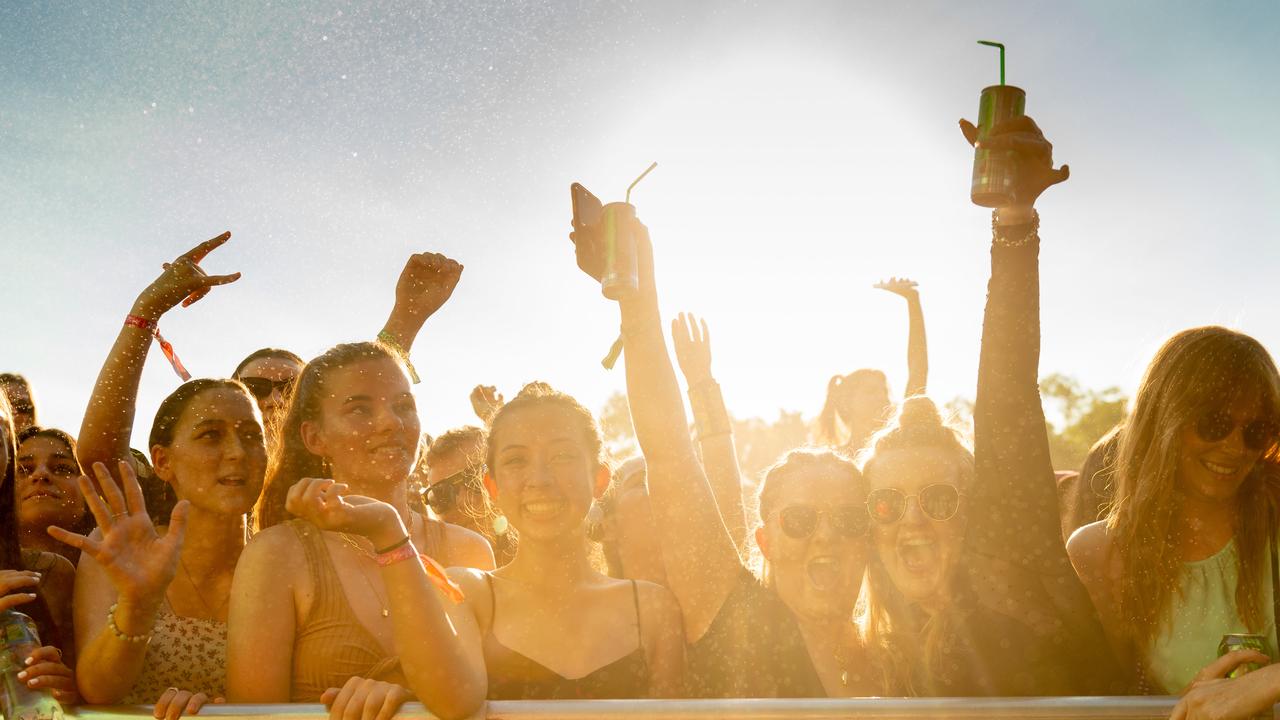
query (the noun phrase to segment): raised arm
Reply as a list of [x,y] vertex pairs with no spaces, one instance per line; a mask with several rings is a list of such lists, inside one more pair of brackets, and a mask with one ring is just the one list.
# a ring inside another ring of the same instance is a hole
[[215,286],[232,282],[241,277],[239,273],[209,276],[198,265],[208,254],[228,240],[231,233],[226,232],[199,245],[164,266],[163,272],[136,299],[98,376],[82,422],[78,440],[77,454],[82,467],[88,468],[98,461],[113,467],[116,461],[134,462],[129,450],[136,409],[136,400],[143,367],[160,318],[179,303],[186,307],[199,300]]
[[991,250],[991,275],[984,317],[974,418],[974,437],[977,480],[969,505],[970,529],[966,540],[970,549],[1051,575],[1071,570],[1060,535],[1056,490],[1038,384],[1040,333],[1038,254],[1039,250],[1038,221],[1033,202],[1046,188],[1067,178],[1069,169],[1052,170],[1052,147],[1031,119],[1023,116],[995,128],[982,145],[1016,151],[1025,159],[1019,166],[1024,185],[1018,205],[997,209],[993,215],[993,240]]
[[928,357],[924,318],[917,283],[906,278],[895,278],[875,284],[875,288],[884,290],[903,297],[907,302],[909,326],[907,363],[908,371],[908,380],[903,397],[925,394],[927,390],[928,366]]
[[[625,351],[628,398],[636,435],[647,465],[648,490],[653,516],[660,533],[669,586],[682,608],[686,638],[693,643],[703,636],[744,570],[732,538],[721,519],[713,491],[694,452],[677,380],[665,345],[654,278],[653,255],[646,228],[636,220],[624,220],[619,232],[630,232],[637,241],[638,291],[620,302]],[[599,280],[603,266],[602,241],[596,232],[582,231],[573,233],[580,269]]]
[[460,278],[463,268],[461,264],[439,253],[424,252],[412,255],[406,263],[397,282],[393,309],[378,337],[407,355],[426,320],[436,313],[450,298]]
[[740,554],[745,553],[747,532],[740,471],[731,423],[719,385],[712,375],[710,338],[706,322],[682,312],[672,323],[672,335],[676,356],[687,385],[704,471],[710,483],[722,519]]

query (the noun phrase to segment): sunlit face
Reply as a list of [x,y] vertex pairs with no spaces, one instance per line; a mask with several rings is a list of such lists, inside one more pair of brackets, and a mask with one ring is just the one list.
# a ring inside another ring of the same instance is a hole
[[494,464],[490,471],[498,492],[496,500],[499,508],[524,539],[550,539],[583,533],[583,520],[593,500],[593,493],[600,467],[588,444],[582,418],[569,409],[545,403],[508,411],[504,414],[497,432],[491,432]]
[[[294,381],[304,367],[295,361],[284,357],[263,357],[251,361],[241,370],[239,378],[253,392],[267,427],[278,427],[288,406],[288,391],[278,383]],[[263,390],[269,389],[265,394],[258,394]],[[260,379],[267,382],[254,382]]]
[[890,523],[872,522],[872,537],[879,561],[898,590],[907,600],[929,607],[945,602],[948,596],[948,581],[951,571],[961,552],[965,526],[965,516],[962,500],[959,512],[948,520],[932,519],[922,512],[918,495],[922,489],[937,484],[949,484],[959,489],[960,469],[953,454],[940,448],[908,448],[880,453],[869,467],[867,477],[873,494],[878,488],[895,488],[909,497],[902,518]]
[[[778,595],[796,615],[813,619],[851,616],[853,606],[860,589],[869,553],[869,547],[866,535],[865,496],[850,480],[847,470],[825,467],[791,471],[792,475],[777,480],[783,483],[775,499],[776,506],[757,534],[757,542],[769,565],[769,571]],[[792,507],[816,509],[820,513],[810,535],[795,538],[785,530],[783,516]],[[837,528],[832,515],[837,512],[858,514],[862,534],[849,534]]]
[[11,456],[11,443],[12,419],[8,412],[8,408],[2,403],[0,403],[0,484],[7,475],[9,464],[14,460]]
[[1203,501],[1217,502],[1234,500],[1245,479],[1253,469],[1264,448],[1250,448],[1245,439],[1246,427],[1258,420],[1264,421],[1261,398],[1255,394],[1239,398],[1223,408],[1210,410],[1225,413],[1220,419],[1227,424],[1215,423],[1223,431],[1229,426],[1230,430],[1224,437],[1214,440],[1203,437],[1198,427],[1198,418],[1182,428],[1176,484],[1179,491],[1187,497]]
[[432,459],[426,478],[426,486],[432,487],[448,480],[453,487],[454,499],[453,507],[439,516],[446,522],[477,530],[476,519],[483,511],[484,505],[483,489],[478,479],[482,473],[483,455],[481,442],[474,442]]
[[53,525],[69,529],[75,529],[84,518],[87,508],[77,485],[80,468],[70,448],[56,437],[34,436],[23,442],[18,450],[14,492],[19,526],[23,529],[43,533],[46,526]]
[[373,358],[354,362],[330,372],[324,383],[326,394],[320,401],[320,420],[302,423],[303,439],[310,451],[328,460],[335,480],[362,485],[379,485],[406,482],[416,462],[421,430],[415,399],[410,390],[410,382],[401,366],[390,358]]
[[265,475],[266,457],[262,427],[256,406],[241,390],[220,387],[203,390],[190,401],[175,425],[171,444],[167,447],[158,445],[151,449],[156,476],[171,484],[178,499],[188,500],[195,509],[222,515],[241,515],[249,511],[259,496]]
[[[667,580],[661,548],[660,535],[654,522],[646,487],[639,478],[633,478],[633,482],[626,483],[626,487],[615,496],[611,521],[612,536],[625,579],[644,580],[665,585]],[[646,471],[640,469],[641,476]]]
[[22,383],[4,383],[2,390],[8,397],[13,411],[12,420],[16,434],[20,435],[29,428],[35,425],[36,419],[34,402],[27,388]]

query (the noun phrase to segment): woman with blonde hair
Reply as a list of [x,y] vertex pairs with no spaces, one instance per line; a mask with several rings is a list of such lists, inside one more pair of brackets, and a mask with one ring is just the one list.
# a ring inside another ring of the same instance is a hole
[[[1157,694],[1178,692],[1192,682],[1228,674],[1239,663],[1214,664],[1218,643],[1227,632],[1263,635],[1268,656],[1275,658],[1275,568],[1277,472],[1280,468],[1280,377],[1271,356],[1257,340],[1236,331],[1212,326],[1188,329],[1173,336],[1157,351],[1139,388],[1118,449],[1113,483],[1115,494],[1107,518],[1079,529],[1067,544],[1071,558],[1097,606],[1115,649],[1138,673],[1139,689]],[[1256,653],[1235,656],[1239,662],[1263,662]]]
[[[875,437],[863,457],[863,471],[870,486],[867,505],[873,521],[865,625],[869,648],[880,653],[893,685],[910,694],[934,696],[1017,696],[1105,694],[1118,674],[1087,593],[1074,573],[1062,545],[1055,483],[1037,380],[1039,353],[1039,222],[1033,204],[1042,191],[1067,178],[1067,168],[1052,169],[1051,147],[1031,118],[1023,117],[992,129],[980,146],[1018,152],[1014,204],[994,211],[990,280],[983,324],[976,400],[974,448],[971,452],[958,432],[945,424],[933,402],[923,396],[906,400],[895,420]],[[961,121],[969,142],[978,140],[975,127]]]

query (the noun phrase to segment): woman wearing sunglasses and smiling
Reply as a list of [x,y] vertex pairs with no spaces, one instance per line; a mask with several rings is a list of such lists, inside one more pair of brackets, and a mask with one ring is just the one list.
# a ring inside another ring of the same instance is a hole
[[[881,674],[867,664],[852,617],[868,554],[865,482],[851,461],[829,451],[794,451],[767,473],[760,493],[760,522],[754,537],[767,565],[760,579],[745,566],[723,517],[742,516],[741,507],[721,507],[694,449],[660,319],[651,248],[646,228],[633,218],[625,220],[637,242],[638,290],[620,302],[628,396],[636,434],[646,462],[649,505],[660,539],[668,585],[680,605],[688,645],[686,683],[693,697],[812,697],[880,694]],[[578,227],[573,234],[580,269],[599,281],[603,271],[602,239],[596,227]],[[740,496],[723,494],[723,503],[741,503]]]
[[1275,660],[1276,540],[1276,492],[1280,469],[1280,376],[1267,350],[1252,337],[1220,327],[1199,327],[1176,334],[1157,351],[1138,390],[1118,449],[1114,479],[1115,494],[1108,518],[1077,530],[1068,543],[1070,557],[1087,585],[1120,658],[1139,671],[1138,689],[1158,694],[1177,693],[1192,682],[1222,678],[1242,662],[1266,662],[1256,653],[1245,651],[1217,661],[1217,646],[1224,633],[1262,634],[1267,656]]
[[[1067,178],[1067,168],[1053,170],[1051,148],[1031,118],[1021,117],[993,129],[979,147],[1008,151],[1018,161],[1013,205],[994,211],[991,263],[975,409],[975,450],[971,454],[955,431],[945,425],[932,401],[922,397],[907,399],[895,420],[874,438],[862,461],[871,489],[868,502],[875,550],[868,574],[867,637],[900,688],[913,695],[1101,695],[1118,672],[1108,656],[1107,643],[1084,588],[1074,574],[1062,544],[1054,479],[1037,382],[1039,347],[1038,217],[1032,207],[1043,190]],[[978,141],[976,128],[962,120],[961,127],[970,143]]]

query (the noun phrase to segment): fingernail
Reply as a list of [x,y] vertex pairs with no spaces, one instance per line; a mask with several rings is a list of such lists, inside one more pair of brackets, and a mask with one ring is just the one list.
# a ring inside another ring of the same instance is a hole
[[[22,671],[17,674],[18,679],[26,679],[27,675],[27,671]],[[28,664],[30,661],[30,659],[28,659]]]
[[29,657],[25,659],[24,665],[29,666],[33,664],[34,663],[34,659],[33,657]]

